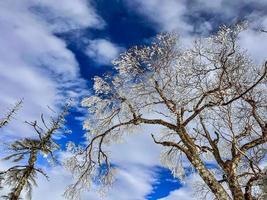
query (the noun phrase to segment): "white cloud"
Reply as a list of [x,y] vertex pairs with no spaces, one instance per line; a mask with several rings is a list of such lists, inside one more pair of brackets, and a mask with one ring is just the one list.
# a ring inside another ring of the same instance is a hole
[[[33,132],[20,123],[26,119],[30,120],[37,119],[41,113],[47,113],[46,105],[54,107],[65,95],[79,98],[79,94],[84,92],[80,85],[85,84],[79,77],[79,67],[72,52],[67,49],[65,42],[53,34],[87,27],[102,28],[106,24],[97,14],[88,1],[84,0],[71,1],[67,0],[55,1],[51,0],[41,1],[28,0],[24,1],[0,1],[0,86],[1,95],[0,104],[0,115],[17,100],[24,97],[24,106],[9,126],[2,130],[5,135],[28,136]],[[152,184],[155,180],[155,175],[152,169],[159,164],[159,157],[160,147],[152,142],[150,135],[158,128],[145,127],[140,133],[136,133],[127,137],[125,143],[111,146],[111,160],[119,166],[116,183],[105,199],[110,200],[143,200],[152,190]],[[157,26],[159,32],[175,30],[183,36],[182,40],[191,39],[190,33],[194,26],[184,19],[184,15],[191,13],[184,1],[172,0],[167,1],[153,0],[135,0],[131,2],[127,0],[130,5],[136,8],[138,12],[152,20]],[[34,188],[33,199],[43,200],[48,199],[63,200],[62,195],[67,185],[72,182],[70,174],[58,166],[47,170],[50,177],[49,182],[42,178],[38,179],[39,187]],[[100,64],[108,64],[124,49],[105,39],[90,40],[86,51],[87,55]],[[260,34],[251,29],[241,35],[240,43],[248,48],[251,55],[261,61],[266,58],[266,47],[262,45],[267,38],[266,34]],[[216,14],[224,11],[227,5],[227,17],[235,14],[229,5],[220,0],[206,3],[206,1],[198,0],[202,7],[194,8],[205,10],[212,9]],[[185,187],[171,192],[169,196],[160,200],[170,200],[175,199],[192,200],[192,189],[188,183]],[[83,199],[100,200],[95,190],[84,194]],[[213,28],[208,21],[204,21],[201,32],[209,31]],[[266,25],[266,18],[261,24]],[[72,91],[73,86],[77,89]]]
[[[233,22],[241,17],[243,17],[247,18],[247,14],[251,12],[252,13],[254,13],[260,11],[264,11],[264,7],[266,7],[267,5],[267,1],[265,0],[256,1],[252,0],[235,0],[237,1],[221,0],[208,1],[202,0],[198,0],[191,4],[193,8],[191,11],[199,12],[200,11],[204,11],[212,14],[222,18],[225,20],[229,20],[231,21],[224,21],[227,23],[231,22],[232,19],[234,21]],[[241,15],[243,14],[246,13],[246,15],[242,16]]]
[[94,8],[91,6],[90,1],[84,0],[77,0],[73,1],[65,0],[58,1],[50,0],[30,0],[32,7],[36,9],[36,13],[40,15],[46,19],[48,23],[47,23],[53,30],[57,32],[68,31],[72,29],[82,28],[86,27],[99,28],[103,28],[105,22],[97,14]]
[[221,23],[231,24],[236,22],[239,20],[258,20],[266,16],[266,12],[264,9],[267,5],[267,1],[265,0],[255,2],[252,0],[241,1],[217,0],[212,1],[198,0],[193,1],[177,0],[162,1],[160,0],[124,0],[132,10],[146,17],[151,21],[155,23],[154,27],[158,32],[171,31],[175,31],[181,35],[183,39],[181,40],[189,40],[184,43],[187,43],[192,40],[192,36],[200,34],[207,35],[212,31],[217,29]]
[[183,35],[193,30],[193,26],[190,24],[185,22],[182,15],[186,14],[187,10],[186,6],[184,2],[184,1],[171,0],[167,1],[155,0],[145,0],[147,1],[140,0],[136,0],[132,1],[128,0],[129,5],[133,8],[137,10],[139,13],[148,17],[157,24],[159,32],[166,31],[177,31],[181,34]]
[[[114,184],[103,199],[106,200],[145,200],[147,195],[151,193],[153,189],[152,185],[157,179],[156,171],[154,171],[154,166],[159,164],[159,158],[160,146],[153,143],[150,133],[158,130],[155,126],[153,129],[147,125],[144,129],[138,131],[138,133],[132,133],[125,138],[125,143],[121,144],[112,145],[110,149],[111,153],[111,160],[117,167],[116,180]],[[33,187],[33,199],[43,200],[47,199],[64,200],[63,194],[67,186],[73,182],[72,178],[70,173],[60,166],[45,168],[45,170],[50,177],[48,182],[44,177],[40,176],[37,181],[38,187]],[[90,191],[83,192],[81,199],[85,199],[98,200],[102,199],[98,193],[98,189],[94,184]],[[63,151],[59,156],[59,160],[63,160],[68,156]],[[6,168],[8,163],[1,162],[0,165],[0,171]],[[6,194],[8,191],[6,190],[0,191],[0,195]]]
[[110,149],[111,153],[111,161],[121,166],[130,166],[133,164],[146,166],[144,167],[152,167],[158,165],[160,165],[160,161],[159,157],[161,149],[161,146],[154,143],[152,138],[150,134],[153,133],[158,132],[158,128],[160,127],[153,126],[155,127],[149,126],[143,126],[142,129],[137,130],[135,133],[125,135],[125,140],[124,142],[120,144],[116,144],[112,145]]
[[[267,43],[267,34],[260,31],[262,29],[267,29],[267,14],[265,15],[260,15],[259,13],[255,12],[249,16],[250,20],[248,29],[243,32],[240,34],[239,43],[241,47],[247,50],[247,52],[251,57],[257,64],[261,64],[266,61],[267,57],[265,52],[267,52],[267,45],[263,45]],[[267,5],[267,0],[266,3]]]
[[93,40],[90,40],[89,43],[88,48],[87,46],[86,51],[85,53],[96,62],[100,64],[111,64],[111,61],[118,56],[121,51],[123,51],[123,48],[116,45],[109,41],[105,39],[97,39]]
[[[107,193],[104,197],[101,197],[96,186],[94,185],[92,186],[92,190],[83,193],[81,199],[85,199],[98,200],[102,199],[107,200],[145,200],[145,195],[149,193],[152,189],[151,185],[153,181],[153,172],[139,167],[134,167],[127,169],[119,169],[117,172],[117,179],[113,186]],[[39,177],[37,182],[39,186],[33,189],[33,199],[44,200],[48,199],[59,200],[64,200],[63,194],[67,186],[72,183],[71,175],[61,167],[54,167],[47,171],[50,177],[48,182],[44,177]]]
[[[79,78],[79,67],[72,52],[67,49],[65,42],[52,33],[57,32],[68,31],[78,27],[102,27],[103,23],[93,11],[85,1],[74,1],[54,2],[48,0],[46,1],[30,1],[18,2],[14,4],[7,2],[0,2],[0,32],[1,36],[0,41],[0,76],[1,80],[0,89],[1,93],[0,106],[1,114],[17,100],[24,97],[24,104],[15,119],[6,128],[1,130],[1,137],[6,136],[21,137],[30,136],[34,132],[29,130],[28,126],[21,124],[25,120],[33,120],[38,118],[41,113],[48,114],[46,106],[48,105],[55,108],[58,101],[62,100],[64,93],[68,93],[68,96],[76,97],[80,93],[85,92],[80,88],[84,81]],[[112,148],[117,152],[117,155],[121,158],[113,159],[122,165],[117,174],[117,180],[115,184],[107,198],[111,200],[120,200],[129,199],[130,193],[132,200],[143,199],[152,189],[153,171],[149,169],[154,163],[152,160],[155,156],[150,157],[153,150],[152,144],[150,151],[147,151],[146,145],[139,144],[138,140],[147,141],[143,136],[139,135],[136,139],[129,142],[132,148],[126,147],[129,153],[135,151],[136,145],[140,145],[137,152],[132,154],[133,160],[124,149],[125,155],[120,152],[121,146]],[[63,200],[63,194],[66,187],[72,182],[71,175],[59,166],[55,166],[46,170],[50,177],[50,182],[40,176],[37,181],[39,186],[33,189],[33,199],[43,200],[48,199]],[[104,39],[90,41],[95,51],[94,58],[106,63],[117,56],[121,48]],[[84,199],[97,200],[101,198],[96,194],[96,189],[84,194]],[[141,160],[146,160],[143,167]],[[0,166],[1,171],[7,166]],[[75,91],[69,88],[78,87]],[[42,11],[47,11],[46,16]],[[126,161],[131,159],[131,163]]]
[[116,180],[114,185],[110,190],[105,200],[145,200],[147,195],[151,193],[153,189],[152,185],[157,179],[157,175],[154,167],[160,165],[159,158],[161,146],[155,144],[152,139],[150,134],[153,133],[158,132],[158,127],[152,126],[144,126],[143,128],[131,133],[125,135],[125,141],[122,143],[112,145],[107,149],[110,153],[110,159],[112,163],[118,166],[118,171],[115,176]]
[[182,188],[172,191],[167,197],[161,198],[158,200],[175,200],[179,199],[184,200],[194,200],[197,198],[193,198],[191,193],[193,192],[187,188],[182,187]]
[[124,199],[131,200],[145,200],[145,196],[149,194],[152,190],[152,184],[155,180],[153,177],[154,175],[152,170],[147,168],[143,168],[139,166],[131,166],[133,167],[129,167],[126,169],[120,169],[117,174],[117,180],[114,185],[111,189],[107,196],[106,200],[126,200]]
[[[27,120],[31,120],[38,119],[41,113],[48,114],[47,105],[55,109],[58,103],[65,101],[65,96],[78,98],[79,94],[83,93],[85,86],[84,80],[79,77],[79,66],[73,54],[67,47],[66,42],[53,34],[54,31],[67,31],[75,28],[92,27],[94,26],[99,27],[104,24],[91,6],[84,0],[58,2],[52,1],[36,1],[29,0],[25,1],[0,1],[0,8],[0,83],[1,98],[0,101],[0,115],[4,114],[7,108],[11,107],[14,102],[24,97],[23,108],[18,112],[17,119],[12,121],[5,129],[1,130],[1,137],[6,136],[14,136],[18,137],[25,136],[30,136],[32,132],[29,127],[21,123]],[[46,9],[47,15],[42,14],[42,9]],[[48,26],[48,21],[52,27]]]
[[[99,189],[96,185],[92,185],[91,191],[86,191],[82,193],[81,199],[85,199],[98,200],[102,199],[105,200],[145,200],[145,196],[152,191],[152,184],[155,180],[154,176],[155,176],[153,169],[147,168],[141,166],[135,165],[125,168],[118,168],[116,175],[116,180],[111,189],[107,191],[104,197],[100,197]],[[53,167],[45,168],[45,172],[49,175],[49,180],[39,174],[37,181],[38,186],[33,188],[32,199],[44,200],[48,199],[59,200],[66,200],[63,196],[65,190],[67,186],[71,184],[73,180],[70,173],[60,166]],[[5,195],[9,193],[8,187],[5,187],[4,190],[0,190],[0,196]],[[6,169],[10,164],[8,163],[0,163],[0,170]],[[24,199],[24,193],[20,196]]]
[[248,29],[241,34],[240,41],[239,41],[241,46],[246,49],[247,49],[248,54],[257,62],[255,63],[262,64],[267,58],[266,54],[267,50],[267,46],[262,44],[267,44],[267,34],[257,31],[250,29]]
[[200,176],[196,173],[191,173],[193,174],[188,175],[183,182],[183,186],[178,189],[171,191],[168,196],[164,197],[158,200],[175,200],[179,199],[184,200],[188,200],[207,199],[214,199],[214,198],[212,194],[203,181]]
[[207,8],[208,9],[216,9],[216,10],[220,8],[222,6],[223,0],[218,0],[208,1],[210,2],[203,0],[198,0],[199,5],[200,5]]

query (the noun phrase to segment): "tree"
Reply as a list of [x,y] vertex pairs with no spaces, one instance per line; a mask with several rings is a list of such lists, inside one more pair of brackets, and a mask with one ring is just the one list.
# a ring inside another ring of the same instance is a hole
[[[38,172],[48,178],[48,176],[42,169],[37,167],[36,164],[38,160],[38,156],[40,153],[49,158],[53,161],[55,161],[55,157],[53,153],[55,150],[59,149],[59,145],[54,141],[53,137],[59,129],[63,128],[65,117],[68,111],[69,105],[66,105],[63,111],[56,117],[51,117],[49,125],[45,120],[43,114],[41,116],[41,121],[42,125],[38,125],[37,121],[31,122],[25,122],[34,128],[34,130],[38,137],[36,138],[25,138],[17,140],[10,145],[9,149],[12,153],[10,155],[4,158],[4,160],[10,160],[18,164],[13,166],[5,171],[0,172],[0,180],[7,186],[11,186],[11,191],[8,195],[2,197],[11,200],[18,200],[20,197],[23,190],[27,191],[27,196],[31,199],[32,186],[37,185],[36,180]],[[26,160],[26,164],[21,164],[18,162],[24,161],[22,160]]]
[[[255,193],[258,181],[264,174],[261,165],[266,158],[267,126],[267,62],[259,66],[253,63],[247,54],[238,44],[238,38],[245,26],[240,24],[230,27],[222,26],[216,34],[203,39],[196,40],[191,48],[186,49],[181,47],[175,34],[162,34],[150,45],[131,48],[114,61],[114,69],[118,72],[114,75],[108,75],[94,78],[94,86],[95,94],[83,100],[83,106],[88,107],[89,115],[83,126],[89,131],[86,135],[89,144],[83,149],[70,144],[70,150],[76,154],[66,162],[66,166],[71,170],[77,179],[75,183],[69,187],[65,195],[70,198],[75,198],[85,188],[95,181],[95,177],[101,177],[100,182],[104,185],[110,184],[113,180],[112,175],[113,166],[105,149],[110,143],[115,142],[125,133],[143,125],[159,126],[163,128],[161,133],[151,134],[154,142],[164,147],[163,160],[167,167],[177,176],[181,176],[183,171],[183,162],[189,162],[198,173],[214,198],[221,200],[252,200],[260,198],[262,191]],[[188,160],[179,159],[180,153]],[[208,167],[207,163],[212,163],[214,167]]]
[[0,120],[0,128],[2,128],[9,123],[13,116],[14,116],[21,106],[23,102],[22,100],[21,100],[17,102],[12,109],[9,110],[5,116],[1,119]]
[[[23,102],[22,100],[18,101],[13,107],[14,108],[9,109],[9,110],[5,115],[5,116],[0,119],[0,129],[7,125],[9,123],[16,113],[20,108]],[[1,175],[0,178],[0,183],[3,181],[3,177]],[[2,188],[1,185],[1,183],[0,185],[0,189]]]

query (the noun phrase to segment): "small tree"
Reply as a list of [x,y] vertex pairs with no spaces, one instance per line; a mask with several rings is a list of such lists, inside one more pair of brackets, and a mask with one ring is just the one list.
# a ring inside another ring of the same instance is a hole
[[[196,169],[209,191],[218,200],[252,200],[260,198],[260,192],[255,194],[258,179],[264,174],[260,165],[266,157],[267,127],[267,62],[261,66],[255,65],[243,49],[239,48],[238,41],[239,33],[244,30],[244,26],[240,24],[230,28],[222,25],[218,33],[207,38],[196,40],[192,48],[184,49],[179,46],[176,35],[170,34],[159,35],[152,45],[131,48],[114,61],[115,69],[118,73],[112,76],[94,77],[94,85],[95,95],[83,100],[82,105],[87,107],[90,114],[84,125],[87,130],[88,145],[82,150],[71,145],[71,150],[77,154],[66,162],[66,166],[70,169],[77,178],[77,182],[69,187],[66,193],[66,197],[75,198],[83,188],[89,186],[96,176],[102,177],[101,182],[105,185],[112,181],[112,166],[104,147],[118,140],[124,133],[146,124],[152,126],[157,125],[163,128],[161,132],[152,135],[154,142],[164,147],[162,159],[165,165],[170,168],[174,175],[181,177],[183,173],[183,159],[179,159],[180,153],[184,156],[194,169]],[[216,167],[211,168],[207,167],[206,163],[212,163]]]
[[[36,138],[28,138],[20,139],[14,142],[10,145],[9,149],[12,153],[8,156],[3,159],[6,160],[10,160],[18,164],[2,172],[0,172],[0,178],[4,184],[11,187],[11,191],[8,195],[2,197],[11,200],[18,200],[20,197],[23,190],[27,191],[27,196],[31,199],[32,186],[37,185],[36,182],[38,172],[48,178],[47,174],[40,168],[36,166],[38,160],[38,156],[40,153],[51,159],[53,162],[55,159],[53,152],[58,149],[59,149],[59,145],[54,141],[53,137],[57,132],[57,131],[63,127],[65,119],[69,105],[66,105],[63,111],[56,117],[51,117],[50,123],[47,124],[42,113],[41,118],[42,126],[37,123],[37,121],[31,122],[25,122],[33,127],[34,131],[39,136]],[[21,160],[26,160],[26,164],[19,164]]]
[[18,101],[13,107],[13,108],[10,109],[4,117],[0,119],[0,128],[2,128],[10,122],[13,116],[14,116],[21,106],[23,102],[22,100]]
[[[10,109],[8,111],[5,115],[4,117],[0,118],[0,129],[7,125],[9,123],[16,113],[20,108],[23,102],[21,99],[20,101],[19,101]],[[1,175],[0,178],[0,183],[3,181],[3,177]],[[0,189],[2,188],[1,185],[1,183],[0,185]]]

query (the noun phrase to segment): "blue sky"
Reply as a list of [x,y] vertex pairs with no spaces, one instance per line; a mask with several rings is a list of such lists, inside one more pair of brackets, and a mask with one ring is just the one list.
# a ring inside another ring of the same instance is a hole
[[[231,24],[241,20],[249,21],[249,29],[241,35],[240,42],[241,46],[248,49],[249,54],[257,62],[261,62],[266,58],[267,46],[267,37],[257,31],[262,28],[267,28],[267,0],[186,0],[63,0],[59,1],[47,0],[12,0],[0,2],[0,115],[3,113],[19,99],[24,98],[24,105],[10,125],[1,130],[0,139],[5,140],[11,140],[21,137],[31,137],[33,132],[23,121],[37,119],[42,112],[47,116],[51,115],[47,105],[56,110],[60,110],[60,105],[69,98],[73,99],[75,107],[67,118],[67,126],[73,133],[67,137],[61,138],[58,142],[63,146],[69,140],[79,143],[83,141],[82,121],[86,116],[85,110],[79,106],[81,99],[92,94],[92,78],[96,75],[101,75],[109,72],[114,73],[110,61],[128,48],[134,45],[148,44],[159,32],[174,31],[180,34],[181,41],[184,46],[190,45],[195,37],[203,37],[213,33],[223,24]],[[189,176],[183,184],[172,177],[171,172],[162,167],[159,161],[160,149],[151,140],[149,136],[151,129],[139,130],[149,134],[135,134],[126,139],[126,143],[112,147],[112,159],[120,168],[115,186],[107,196],[107,200],[154,200],[158,199],[165,200],[180,199],[187,200],[194,199],[190,183],[198,177]],[[60,166],[49,167],[44,164],[51,178],[50,183],[41,178],[38,182],[40,186],[34,190],[33,199],[46,199],[61,200],[64,189],[71,181],[70,175]],[[97,200],[101,198],[96,195],[96,188],[84,194],[83,199]],[[0,169],[9,166],[5,163],[0,163]],[[60,158],[65,158],[62,152]]]

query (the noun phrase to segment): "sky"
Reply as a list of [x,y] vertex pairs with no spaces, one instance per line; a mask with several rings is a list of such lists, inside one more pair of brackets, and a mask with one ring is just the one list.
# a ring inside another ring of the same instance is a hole
[[[0,0],[0,117],[18,100],[23,98],[23,106],[8,126],[0,130],[0,139],[5,142],[24,137],[32,137],[34,133],[24,122],[39,119],[41,113],[48,117],[52,114],[48,107],[60,112],[60,108],[69,98],[73,99],[74,108],[72,108],[68,117],[66,126],[71,130],[72,134],[58,139],[63,151],[59,153],[59,159],[64,159],[64,146],[69,139],[77,143],[83,142],[83,134],[82,123],[86,116],[86,112],[80,105],[81,99],[93,94],[92,85],[92,78],[96,75],[100,76],[108,72],[113,72],[111,61],[124,51],[134,45],[148,44],[160,32],[177,32],[184,46],[190,45],[194,38],[205,37],[217,31],[220,25],[226,24],[230,25],[243,20],[248,21],[249,27],[240,37],[239,42],[242,47],[247,49],[253,60],[260,64],[266,59],[267,45],[267,36],[258,30],[267,28],[267,0],[122,0],[62,0],[58,1],[50,0]],[[190,200],[194,199],[191,185],[193,181],[198,179],[197,175],[190,175],[183,181],[173,178],[169,170],[163,168],[159,160],[160,148],[151,141],[150,135],[143,132],[154,131],[150,129],[138,130],[136,134],[129,135],[122,144],[112,146],[112,160],[119,168],[114,186],[104,198],[108,200]],[[71,176],[61,165],[49,166],[41,159],[39,165],[45,168],[50,177],[50,182],[41,177],[37,181],[39,185],[33,192],[33,200],[63,200],[62,195],[66,186],[72,182]],[[83,194],[82,199],[99,200],[96,188]],[[9,163],[0,162],[0,170],[8,167]]]

